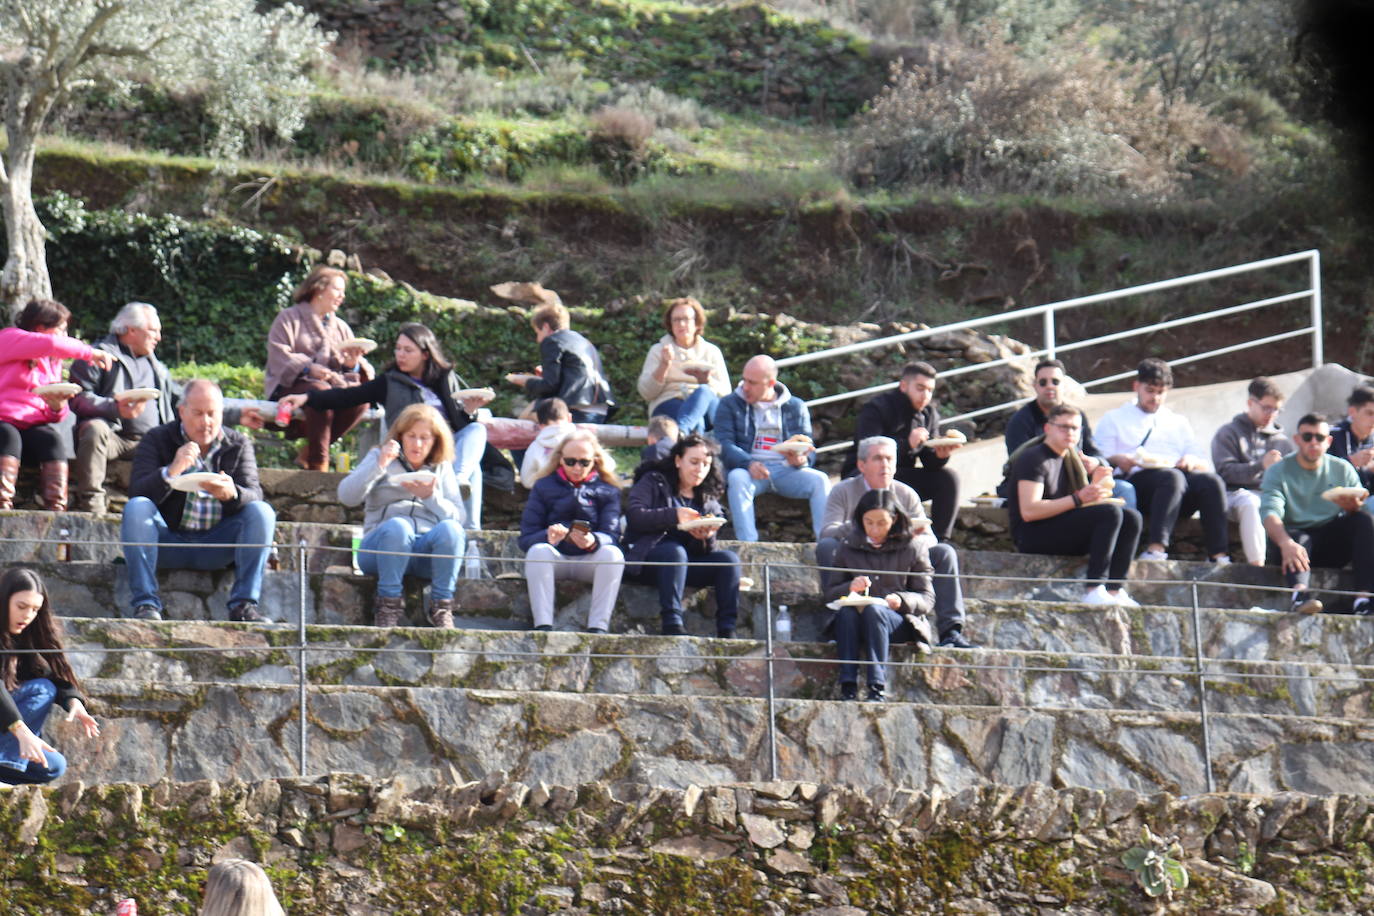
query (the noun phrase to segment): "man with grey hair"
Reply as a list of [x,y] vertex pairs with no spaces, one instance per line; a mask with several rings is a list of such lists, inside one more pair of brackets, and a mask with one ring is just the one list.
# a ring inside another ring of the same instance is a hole
[[[154,354],[161,337],[161,324],[155,306],[135,300],[122,307],[110,324],[110,334],[92,346],[115,357],[111,369],[103,370],[82,359],[73,362],[69,377],[83,389],[72,400],[71,407],[80,419],[77,429],[76,487],[75,510],[102,514],[108,509],[104,485],[108,462],[130,456],[143,436],[155,426],[172,421],[183,394],[181,386],[171,379],[165,367]],[[231,425],[244,424],[261,429],[262,419],[256,410],[225,410],[225,421]]]
[[851,525],[856,508],[865,493],[873,489],[889,489],[900,509],[911,519],[916,539],[925,545],[936,576],[934,580],[936,624],[940,647],[978,648],[963,635],[964,605],[960,583],[958,555],[952,545],[938,542],[932,531],[920,497],[910,486],[895,479],[898,449],[896,440],[885,436],[870,436],[859,441],[856,452],[859,474],[839,482],[829,491],[816,550],[817,563],[821,568],[822,591],[828,586],[831,573],[824,568],[833,566],[837,550]]

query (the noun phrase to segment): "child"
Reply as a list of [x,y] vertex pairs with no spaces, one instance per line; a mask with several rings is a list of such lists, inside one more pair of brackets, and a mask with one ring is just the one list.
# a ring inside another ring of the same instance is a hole
[[540,430],[535,439],[524,453],[520,468],[520,481],[527,489],[531,488],[554,450],[565,436],[577,427],[572,423],[570,409],[562,399],[554,397],[537,402],[535,417]]
[[661,414],[650,417],[647,429],[647,444],[641,451],[641,462],[657,462],[666,457],[679,437],[679,428],[677,422],[671,417]]

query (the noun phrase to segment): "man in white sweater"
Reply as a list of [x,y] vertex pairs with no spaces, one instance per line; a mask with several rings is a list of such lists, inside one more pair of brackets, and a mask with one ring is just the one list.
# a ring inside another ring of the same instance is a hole
[[1159,358],[1146,358],[1138,366],[1134,401],[1107,412],[1099,423],[1096,434],[1098,446],[1121,476],[1127,477],[1137,490],[1139,511],[1148,516],[1147,546],[1139,558],[1145,560],[1167,560],[1168,547],[1176,521],[1197,511],[1201,518],[1208,555],[1218,564],[1230,564],[1225,485],[1210,466],[1187,418],[1164,406],[1173,378],[1169,365]]

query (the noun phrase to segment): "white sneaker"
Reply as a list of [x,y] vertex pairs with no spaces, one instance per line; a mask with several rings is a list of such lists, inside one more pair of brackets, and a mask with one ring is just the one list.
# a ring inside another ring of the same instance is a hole
[[1223,555],[1213,559],[1213,563],[1217,566],[1227,566],[1232,564],[1232,560],[1229,555]]
[[1131,596],[1124,587],[1113,593],[1108,591],[1108,595],[1116,605],[1129,608],[1139,608],[1140,604]]
[[1144,550],[1139,556],[1138,560],[1155,561],[1163,561],[1168,559],[1168,554],[1164,551]]
[[1115,598],[1107,592],[1104,585],[1099,585],[1085,591],[1081,599],[1082,603],[1087,605],[1102,606],[1106,606],[1115,605],[1117,602]]

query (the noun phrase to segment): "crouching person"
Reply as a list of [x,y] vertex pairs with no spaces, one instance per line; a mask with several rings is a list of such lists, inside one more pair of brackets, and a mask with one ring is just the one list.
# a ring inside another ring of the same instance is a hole
[[394,421],[383,443],[370,451],[338,486],[339,501],[348,506],[364,505],[364,535],[358,551],[359,569],[378,578],[374,623],[381,628],[401,625],[405,616],[403,578],[408,574],[431,580],[430,624],[439,628],[452,628],[454,587],[466,548],[459,482],[453,469],[454,441],[448,424],[435,408],[421,403],[407,406]]
[[262,579],[274,537],[276,513],[263,499],[253,444],[246,435],[223,427],[223,396],[217,383],[199,378],[187,384],[177,410],[180,419],[155,427],[143,436],[134,453],[128,503],[122,519],[121,538],[130,578],[134,618],[160,620],[163,606],[159,597],[156,575],[158,569],[218,570],[234,564],[235,577],[228,604],[230,620],[244,622],[271,622],[259,607]]

